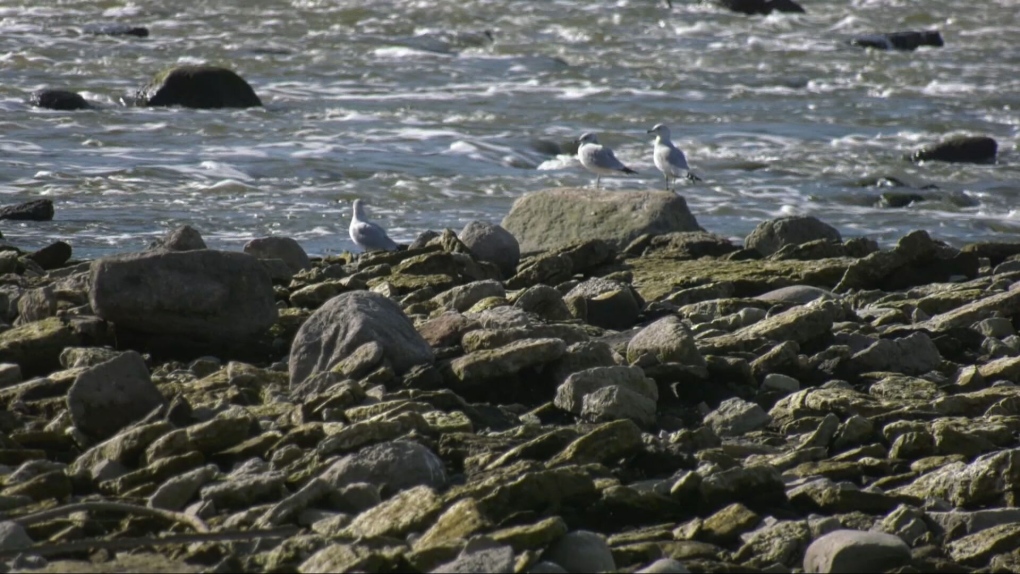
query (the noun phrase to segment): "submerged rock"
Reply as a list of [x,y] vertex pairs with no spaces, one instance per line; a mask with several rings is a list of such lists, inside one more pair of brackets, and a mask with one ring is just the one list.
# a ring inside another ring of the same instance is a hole
[[48,199],[38,199],[19,204],[0,208],[0,219],[15,220],[48,221],[52,220],[54,215],[54,208],[52,200]]
[[927,30],[925,31],[906,31],[891,33],[861,35],[850,40],[850,45],[885,50],[891,49],[912,51],[922,46],[941,47],[945,44],[939,30]]
[[77,92],[67,90],[47,89],[34,91],[30,98],[30,104],[37,107],[62,111],[69,111],[90,109],[92,106]]
[[142,104],[148,106],[181,106],[189,108],[241,108],[262,106],[262,102],[248,83],[236,73],[228,69],[219,67],[183,65],[171,68],[159,73],[137,95]]
[[995,139],[985,136],[955,136],[933,145],[925,147],[915,152],[909,157],[914,162],[926,161],[936,161],[966,163],[994,163],[999,145]]

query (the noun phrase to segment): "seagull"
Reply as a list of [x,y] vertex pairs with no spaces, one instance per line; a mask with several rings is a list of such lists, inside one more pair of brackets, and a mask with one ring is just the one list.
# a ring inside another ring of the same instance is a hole
[[676,177],[684,176],[693,181],[700,181],[700,179],[690,171],[684,152],[675,146],[671,141],[669,128],[663,124],[658,124],[646,132],[656,134],[653,155],[654,164],[664,175],[666,182],[666,191],[670,190],[669,184],[672,177],[675,189]]
[[618,173],[633,174],[638,172],[627,167],[617,159],[611,149],[599,144],[595,134],[588,132],[581,135],[577,141],[579,145],[577,153],[580,163],[589,171],[596,174],[596,189],[599,188],[600,176],[605,175],[614,175]]
[[388,237],[385,230],[377,224],[366,220],[362,200],[356,199],[353,204],[353,214],[349,229],[349,234],[353,242],[365,251],[392,251],[398,249],[398,245]]

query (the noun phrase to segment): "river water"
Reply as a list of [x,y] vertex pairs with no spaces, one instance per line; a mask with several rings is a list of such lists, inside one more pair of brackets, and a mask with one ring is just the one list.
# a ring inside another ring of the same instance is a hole
[[[0,204],[52,198],[57,214],[52,222],[0,222],[5,239],[27,250],[61,239],[72,244],[79,259],[138,249],[184,222],[199,228],[210,247],[238,249],[250,238],[275,234],[295,237],[310,254],[324,255],[354,248],[346,233],[353,198],[367,199],[371,216],[404,242],[426,229],[459,228],[472,219],[499,222],[520,195],[550,187],[591,185],[594,181],[571,156],[551,155],[545,142],[563,143],[591,130],[639,175],[603,179],[604,188],[620,191],[662,188],[646,129],[665,122],[703,183],[679,187],[703,228],[739,240],[764,219],[791,214],[814,214],[849,237],[867,235],[887,245],[911,229],[922,228],[955,245],[978,240],[1020,240],[1020,132],[1020,4],[1015,0],[968,2],[945,0],[802,0],[807,14],[740,15],[695,1],[625,0],[219,0],[215,2],[0,0]],[[125,106],[123,100],[166,66],[200,63],[232,67],[254,87],[265,108],[240,110],[153,109]],[[998,162],[991,165],[909,163],[903,156],[952,134],[989,135],[999,142]],[[907,52],[866,51],[846,44],[855,34],[938,28],[946,46]],[[31,108],[28,96],[39,88],[74,89],[99,106],[92,111],[63,112]],[[99,36],[85,33],[84,25],[112,22],[148,27],[147,38]],[[882,207],[878,197],[889,191],[919,193],[931,199],[901,208]]]

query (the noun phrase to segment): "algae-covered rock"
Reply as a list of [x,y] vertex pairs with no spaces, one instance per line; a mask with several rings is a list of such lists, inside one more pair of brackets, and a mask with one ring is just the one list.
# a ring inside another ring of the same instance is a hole
[[398,493],[387,501],[361,513],[340,535],[356,538],[396,537],[423,530],[442,509],[440,499],[432,489],[427,486],[422,485]]
[[166,402],[163,396],[152,382],[143,358],[135,351],[128,351],[108,361],[90,368],[77,376],[67,395],[68,409],[76,428],[88,435],[102,439],[108,438],[129,424],[139,419]]
[[189,108],[242,108],[259,106],[263,104],[250,85],[234,71],[222,67],[183,65],[165,70],[156,75],[147,85],[138,92],[138,98],[144,106],[181,106]]
[[631,192],[627,193],[571,188],[558,188],[528,194],[518,199],[502,223],[503,227],[517,238],[523,253],[560,247],[592,239],[601,239],[621,249],[636,237],[648,233],[659,234],[680,231],[701,231],[700,227],[681,196],[666,192]]
[[81,346],[85,339],[75,327],[75,323],[70,323],[63,318],[52,317],[18,326],[0,333],[0,362],[9,362],[18,364],[26,376],[43,375],[60,369],[60,357],[65,347]]

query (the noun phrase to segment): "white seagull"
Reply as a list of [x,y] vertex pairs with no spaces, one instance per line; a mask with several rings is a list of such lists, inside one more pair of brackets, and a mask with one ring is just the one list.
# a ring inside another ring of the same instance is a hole
[[675,146],[672,142],[669,128],[663,124],[657,124],[646,133],[656,133],[653,155],[654,164],[663,174],[666,180],[666,191],[670,190],[669,184],[672,177],[675,186],[676,178],[683,176],[694,181],[701,180],[690,171],[684,152]]
[[615,175],[619,173],[630,174],[636,174],[636,171],[627,167],[617,159],[611,149],[599,144],[595,134],[588,132],[581,135],[577,141],[579,145],[577,155],[580,162],[588,171],[596,174],[596,190],[598,188],[601,175]]
[[375,251],[379,250],[388,251],[396,250],[398,246],[386,233],[382,227],[375,223],[366,220],[362,200],[356,199],[353,204],[353,214],[349,229],[349,234],[353,242],[365,251]]

